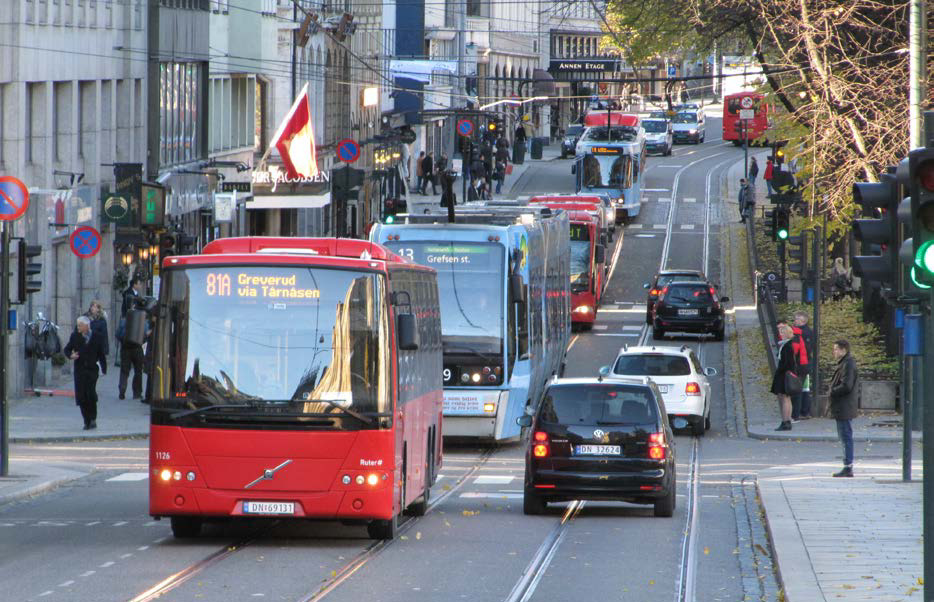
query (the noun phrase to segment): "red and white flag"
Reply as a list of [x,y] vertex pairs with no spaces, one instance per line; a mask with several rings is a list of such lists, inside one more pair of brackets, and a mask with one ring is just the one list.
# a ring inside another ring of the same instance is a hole
[[308,91],[307,82],[289,111],[281,123],[272,140],[272,146],[276,147],[281,157],[290,179],[311,179],[319,173],[316,160],[315,140]]

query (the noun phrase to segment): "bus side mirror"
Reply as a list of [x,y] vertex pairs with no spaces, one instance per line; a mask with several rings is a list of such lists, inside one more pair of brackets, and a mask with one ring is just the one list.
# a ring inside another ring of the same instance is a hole
[[520,274],[512,274],[510,277],[510,286],[513,299],[517,303],[526,303],[526,288]]
[[517,424],[521,427],[531,427],[533,421],[531,416],[527,414],[519,415],[516,420]]
[[416,318],[414,314],[408,313],[404,313],[397,316],[397,333],[399,348],[400,350],[411,351],[417,350],[419,346]]
[[125,319],[124,334],[122,341],[124,344],[129,343],[142,346],[146,341],[146,328],[147,314],[145,310],[141,309],[132,309],[127,312]]
[[605,263],[605,247],[602,245],[596,245],[595,248],[595,260],[594,258],[595,263]]

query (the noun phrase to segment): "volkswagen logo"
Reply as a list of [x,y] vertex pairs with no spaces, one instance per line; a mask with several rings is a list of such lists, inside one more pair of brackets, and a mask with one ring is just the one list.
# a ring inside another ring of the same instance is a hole
[[594,438],[602,441],[606,434],[603,430],[599,429],[596,429],[593,433]]

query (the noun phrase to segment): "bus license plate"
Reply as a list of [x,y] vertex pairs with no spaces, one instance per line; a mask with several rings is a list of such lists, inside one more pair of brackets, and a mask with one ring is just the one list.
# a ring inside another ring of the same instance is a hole
[[621,455],[621,446],[617,445],[577,445],[575,451],[575,455]]
[[294,502],[268,502],[246,501],[243,504],[243,514],[280,515],[294,515]]

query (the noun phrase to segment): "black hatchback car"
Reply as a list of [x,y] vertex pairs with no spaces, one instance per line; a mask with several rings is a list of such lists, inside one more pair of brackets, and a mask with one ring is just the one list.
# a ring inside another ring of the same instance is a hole
[[687,281],[675,280],[662,288],[653,310],[652,336],[654,340],[660,340],[670,331],[712,334],[717,341],[724,340],[724,331],[725,325],[723,304],[729,302],[729,297],[719,297],[715,287],[706,281]]
[[517,423],[530,428],[530,440],[527,448],[523,506],[525,514],[541,514],[549,502],[576,500],[610,500],[653,505],[655,516],[671,517],[675,509],[676,481],[673,439],[662,397],[654,383],[647,379],[599,378],[556,379],[550,383],[536,414],[519,416]]
[[654,305],[658,298],[660,292],[666,285],[676,280],[683,281],[707,281],[706,277],[703,272],[695,270],[679,269],[671,269],[669,270],[662,270],[655,275],[653,282],[643,284],[643,288],[648,290],[646,318],[646,323],[651,325],[653,318],[653,311]]

